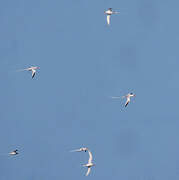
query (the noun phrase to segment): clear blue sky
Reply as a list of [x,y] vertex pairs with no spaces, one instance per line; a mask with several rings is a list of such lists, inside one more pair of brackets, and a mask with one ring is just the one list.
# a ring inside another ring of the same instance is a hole
[[[125,180],[179,180],[179,129],[178,95],[179,87],[178,79],[179,56],[178,47],[179,37],[178,10],[179,2],[175,0],[171,1],[163,0],[103,0],[99,1],[93,0],[32,0],[28,1],[20,0],[1,0],[0,5],[0,80],[1,84],[0,107],[0,138],[1,146],[0,153],[5,153],[18,148],[21,155],[14,157],[0,156],[0,180],[65,180],[84,179],[87,168],[80,166],[88,161],[88,153],[69,153],[69,150],[86,146],[90,148],[93,154],[96,165],[87,178],[95,180],[101,179],[106,180],[114,180],[118,179]],[[127,108],[123,107],[124,101],[112,100],[110,96],[124,95],[129,92],[136,93],[136,97]],[[111,26],[107,27],[104,12],[109,7],[119,10],[121,14],[112,16],[111,21]],[[31,66],[35,65],[41,67],[36,76],[32,81],[30,72],[16,72],[16,70]]]

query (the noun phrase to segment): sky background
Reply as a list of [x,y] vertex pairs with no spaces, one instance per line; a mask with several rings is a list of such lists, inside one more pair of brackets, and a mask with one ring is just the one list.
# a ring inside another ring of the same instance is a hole
[[[178,8],[179,4],[178,0],[169,1],[164,0],[52,0],[0,0],[0,80],[1,84],[0,105],[0,140],[1,144],[0,153],[7,153],[17,148],[20,154],[16,156],[6,156],[0,155],[0,180],[72,180],[76,179],[81,180],[85,178],[97,180],[101,179],[106,180],[158,180],[179,180],[179,174],[179,125],[178,96],[179,86],[178,80],[179,54],[178,48],[179,40]],[[88,154],[84,152],[80,153],[70,153],[68,151],[85,146],[91,149],[96,166],[92,168],[91,175],[85,177],[87,169],[81,165],[88,162]],[[110,99],[111,96],[122,96],[132,91],[136,96],[131,102],[128,107],[124,108],[125,100]],[[110,7],[122,13],[111,17],[111,27],[107,26],[104,11]],[[32,65],[41,67],[33,80],[30,72],[16,72],[16,70],[26,68]]]

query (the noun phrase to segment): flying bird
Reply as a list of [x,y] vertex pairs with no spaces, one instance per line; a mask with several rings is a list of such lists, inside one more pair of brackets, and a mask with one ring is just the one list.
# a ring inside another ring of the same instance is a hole
[[125,105],[126,108],[129,103],[131,99],[129,98],[136,96],[135,94],[131,93],[127,94],[126,96],[122,96],[127,98]]
[[129,103],[131,99],[129,98],[136,96],[134,93],[130,93],[126,95],[121,97],[119,96],[112,96],[111,98],[115,99],[126,98],[126,101],[125,106],[126,108]]
[[82,147],[82,148],[70,151],[71,152],[80,152],[85,151],[85,152],[89,149],[85,147]]
[[17,149],[9,153],[11,155],[15,155],[20,154],[16,151],[19,151]]
[[31,67],[24,69],[18,71],[31,71],[32,73],[32,77],[33,79],[36,73],[36,70],[41,68],[36,66],[31,66]]
[[92,163],[92,159],[93,159],[91,151],[88,149],[89,157],[88,163],[82,166],[89,168],[88,169],[86,175],[87,176],[88,176],[91,170],[91,167],[96,165]]
[[112,14],[119,14],[121,12],[113,11],[112,8],[107,8],[109,9],[104,12],[107,16],[107,24],[110,25],[110,19]]

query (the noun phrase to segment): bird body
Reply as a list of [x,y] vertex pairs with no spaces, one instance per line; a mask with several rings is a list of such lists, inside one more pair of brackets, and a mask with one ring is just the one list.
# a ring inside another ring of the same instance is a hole
[[39,69],[39,67],[35,67],[33,66],[26,69],[27,70],[32,72],[32,78],[34,78],[35,74],[37,69]]
[[25,69],[19,70],[22,71],[31,71],[32,73],[32,77],[33,79],[36,73],[36,70],[41,68],[37,67],[38,66],[32,66],[30,67]]
[[83,166],[83,167],[87,167],[88,169],[86,173],[86,176],[88,176],[91,170],[91,167],[95,165],[95,164],[92,163],[92,159],[93,159],[91,151],[86,147],[82,147],[82,148],[70,151],[71,152],[80,152],[84,151],[87,152],[88,150],[89,158],[88,163],[84,165]]
[[129,103],[131,99],[130,98],[135,96],[135,94],[131,93],[130,93],[125,96],[123,97],[126,97],[127,100],[126,101],[125,106],[126,108]]
[[104,12],[106,13],[104,14],[111,15],[113,14],[113,12],[112,8],[110,8]]
[[107,8],[109,9],[104,12],[107,16],[107,24],[110,25],[110,19],[112,14],[118,14],[119,12],[111,10],[113,9],[111,8]]
[[20,154],[16,151],[19,151],[17,149],[9,153],[11,155],[15,155]]
[[131,97],[137,96],[135,94],[131,93],[128,94],[124,96],[119,97],[121,96],[113,96],[110,98],[115,99],[126,98],[125,107],[127,107],[127,106],[131,100]]

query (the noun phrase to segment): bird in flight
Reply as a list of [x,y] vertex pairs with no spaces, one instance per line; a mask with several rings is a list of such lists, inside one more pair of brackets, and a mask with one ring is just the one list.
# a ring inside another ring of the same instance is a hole
[[15,155],[19,154],[17,149],[9,153],[11,155]]
[[32,73],[32,77],[33,79],[36,73],[36,70],[41,68],[36,66],[31,66],[31,67],[24,69],[18,71],[31,71]]
[[110,25],[110,19],[112,14],[119,14],[120,12],[115,11],[114,12],[112,8],[107,8],[109,9],[104,12],[107,16],[107,24]]
[[128,104],[129,104],[130,100],[130,98],[136,96],[135,94],[131,93],[127,94],[126,96],[123,96],[127,98],[125,105],[126,108]]
[[85,147],[82,147],[82,148],[70,151],[71,152],[80,152],[85,151],[85,152],[89,149]]
[[133,93],[130,93],[126,95],[121,97],[119,96],[114,96],[112,97],[113,99],[126,98],[126,101],[125,106],[126,108],[129,103],[131,99],[131,97],[137,96]]
[[87,176],[88,176],[91,170],[91,167],[96,165],[92,163],[92,159],[93,159],[91,151],[88,149],[89,157],[88,163],[82,166],[89,168],[88,169],[86,175]]

